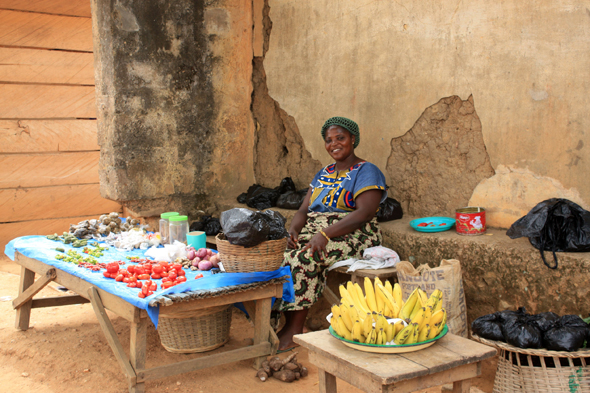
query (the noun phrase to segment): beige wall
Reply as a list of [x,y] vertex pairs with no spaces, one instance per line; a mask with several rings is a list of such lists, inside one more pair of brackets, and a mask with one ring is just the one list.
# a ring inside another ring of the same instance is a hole
[[[590,182],[585,180],[590,168],[587,151],[590,145],[590,119],[586,114],[589,102],[590,64],[590,3],[586,1],[513,1],[491,2],[480,0],[465,2],[362,0],[337,2],[328,0],[301,1],[269,0],[272,29],[269,49],[264,62],[270,95],[296,120],[307,147],[315,158],[326,164],[330,161],[318,133],[325,118],[336,115],[347,116],[357,121],[361,127],[362,141],[358,149],[359,156],[374,162],[384,171],[392,139],[407,132],[425,109],[444,97],[458,95],[464,100],[473,94],[476,111],[481,120],[483,136],[491,162],[497,174],[477,188],[472,200],[488,208],[490,224],[505,227],[548,195],[570,197],[586,207],[590,197]],[[538,179],[542,179],[554,188],[539,190]]]

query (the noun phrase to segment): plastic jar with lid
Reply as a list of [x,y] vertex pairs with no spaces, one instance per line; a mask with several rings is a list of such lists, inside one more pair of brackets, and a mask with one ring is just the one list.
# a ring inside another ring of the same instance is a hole
[[161,238],[161,244],[169,244],[169,218],[173,216],[177,216],[181,215],[177,212],[166,212],[161,214],[161,218],[159,221],[159,230]]
[[172,245],[176,240],[185,244],[187,243],[187,234],[189,231],[188,217],[184,215],[178,215],[169,217],[169,241]]

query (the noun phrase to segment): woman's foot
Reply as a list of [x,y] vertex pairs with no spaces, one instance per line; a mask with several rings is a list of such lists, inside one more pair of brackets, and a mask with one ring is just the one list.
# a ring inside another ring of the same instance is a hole
[[307,315],[308,309],[302,309],[304,310],[290,311],[285,312],[286,322],[284,326],[278,334],[279,342],[279,350],[282,351],[299,346],[293,340],[294,335],[303,333],[305,321]]

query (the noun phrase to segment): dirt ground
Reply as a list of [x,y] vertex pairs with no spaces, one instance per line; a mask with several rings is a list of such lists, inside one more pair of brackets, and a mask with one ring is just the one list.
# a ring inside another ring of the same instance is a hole
[[[20,267],[5,257],[1,257],[0,265],[0,391],[15,393],[54,393],[83,392],[122,393],[128,391],[125,378],[103,334],[90,304],[75,305],[51,308],[32,309],[30,329],[24,332],[15,329],[15,312],[12,307],[12,300],[17,296],[20,271]],[[309,368],[309,376],[289,384],[271,378],[264,383],[257,379],[250,360],[239,362],[145,383],[148,393],[166,392],[192,393],[241,391],[258,392],[278,392],[287,390],[291,393],[318,392],[317,370],[308,360],[306,349],[297,348],[299,361]],[[150,325],[147,331],[147,368],[189,359],[205,354],[175,354],[167,352],[161,345],[157,331]],[[250,323],[241,312],[235,309],[231,327],[230,342],[209,354],[245,346],[252,342],[253,329]],[[496,364],[495,359],[484,363],[481,377],[474,380],[474,386],[485,392],[492,392]],[[123,345],[127,350],[129,342],[129,322],[109,312],[110,317]],[[47,297],[67,294],[57,289],[57,285],[53,283],[41,291],[36,297]],[[356,388],[338,379],[338,392],[343,393],[361,392]],[[423,391],[430,393],[441,392],[441,386]],[[280,354],[283,358],[289,354]]]

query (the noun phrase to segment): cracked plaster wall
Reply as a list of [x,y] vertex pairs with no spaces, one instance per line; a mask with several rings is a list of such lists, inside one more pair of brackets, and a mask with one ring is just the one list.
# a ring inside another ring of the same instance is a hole
[[[502,188],[494,193],[485,192],[486,187],[475,187],[471,201],[494,211],[504,212],[502,216],[491,214],[489,226],[505,227],[546,196],[536,185],[540,178],[549,179],[557,185],[554,196],[578,195],[582,206],[589,207],[585,201],[590,201],[590,183],[584,180],[590,168],[588,157],[590,119],[586,114],[589,103],[590,74],[586,72],[590,64],[590,7],[583,1],[536,1],[533,6],[526,2],[441,2],[412,0],[407,2],[361,0],[353,2],[335,2],[327,0],[308,2],[268,0],[273,28],[264,64],[270,96],[294,119],[313,158],[325,165],[330,161],[318,132],[326,118],[337,115],[350,117],[359,123],[363,138],[358,150],[359,156],[375,163],[385,172],[392,139],[404,135],[414,124],[424,111],[442,98],[456,95],[464,100],[473,95],[481,125],[482,135],[492,168],[511,167],[513,172],[499,174],[505,181],[495,183]],[[521,194],[511,192],[509,184],[514,179],[522,183]],[[524,170],[533,175],[513,177]],[[395,189],[390,172],[387,178]]]

